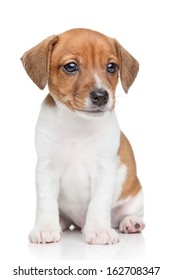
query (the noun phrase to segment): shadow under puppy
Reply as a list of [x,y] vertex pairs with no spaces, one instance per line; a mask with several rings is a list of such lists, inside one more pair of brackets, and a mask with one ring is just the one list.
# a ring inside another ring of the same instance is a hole
[[61,233],[72,224],[82,229],[86,241],[90,244],[113,244],[119,241],[116,228],[125,233],[133,233],[142,231],[144,224],[142,219],[143,213],[143,195],[140,183],[136,174],[136,165],[132,149],[129,142],[119,127],[114,109],[115,105],[115,90],[120,76],[123,89],[127,93],[137,74],[139,66],[135,58],[124,49],[117,41],[98,32],[86,29],[73,29],[56,36],[49,37],[25,53],[21,59],[27,73],[33,81],[40,89],[44,89],[48,83],[49,93],[42,105],[36,128],[36,147],[38,158],[36,169],[36,181],[37,201],[35,225],[29,236],[30,242],[39,243],[57,242],[60,238]]

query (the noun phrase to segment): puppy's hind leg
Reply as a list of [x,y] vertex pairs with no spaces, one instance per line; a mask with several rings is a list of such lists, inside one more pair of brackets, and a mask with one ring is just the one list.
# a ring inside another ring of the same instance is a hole
[[135,233],[140,232],[144,229],[145,225],[141,217],[135,216],[126,216],[121,222],[119,226],[119,230],[124,233]]
[[127,233],[135,233],[140,232],[144,229],[145,225],[143,221],[143,194],[142,189],[136,196],[132,198],[127,202],[123,203],[119,206],[112,209],[112,226],[116,228],[119,228],[120,232]]

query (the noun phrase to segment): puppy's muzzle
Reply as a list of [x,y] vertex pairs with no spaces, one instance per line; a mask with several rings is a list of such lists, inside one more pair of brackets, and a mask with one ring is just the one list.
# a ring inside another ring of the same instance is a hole
[[99,107],[104,105],[108,102],[109,98],[108,92],[105,90],[101,88],[100,89],[96,89],[91,92],[90,93],[90,99],[94,105],[98,106]]

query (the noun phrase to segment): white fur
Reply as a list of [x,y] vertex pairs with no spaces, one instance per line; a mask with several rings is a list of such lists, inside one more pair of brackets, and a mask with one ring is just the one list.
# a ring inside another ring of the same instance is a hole
[[94,73],[94,76],[96,84],[95,83],[96,88],[104,88],[105,90],[109,90],[108,89],[104,83],[103,84],[102,78],[101,80],[97,73]]
[[111,110],[113,104],[112,93],[109,87],[107,87],[105,83],[104,84],[102,80],[97,73],[94,74],[95,82],[96,82],[95,84],[96,88],[101,88],[107,91],[109,95],[109,99],[106,105],[105,110],[108,109],[106,110]]
[[[126,214],[126,210],[133,212],[132,215],[137,215],[141,206],[140,195],[135,198],[134,205],[134,211],[127,205],[134,204],[129,200],[116,202],[121,191],[123,182],[125,181],[127,168],[124,164],[120,164],[117,154],[120,143],[120,130],[114,110],[104,113],[102,117],[89,119],[80,117],[77,112],[73,112],[60,103],[55,107],[51,107],[43,103],[36,128],[36,147],[38,158],[36,173],[37,201],[37,205],[35,226],[30,235],[30,241],[35,243],[40,242],[44,242],[59,241],[61,230],[73,223],[83,229],[86,241],[90,243],[102,244],[118,242],[118,236],[115,230],[111,229],[111,217],[110,213],[112,207],[112,213],[117,212],[116,220],[112,214],[112,227],[116,227],[120,221]],[[61,223],[59,220],[59,214],[61,217]]]

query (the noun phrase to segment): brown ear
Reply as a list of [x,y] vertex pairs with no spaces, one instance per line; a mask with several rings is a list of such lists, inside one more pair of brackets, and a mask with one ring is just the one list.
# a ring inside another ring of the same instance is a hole
[[139,64],[137,60],[127,51],[118,43],[118,51],[120,59],[120,75],[122,86],[125,92],[127,93],[130,87],[134,81],[137,75],[139,68]]
[[48,80],[49,68],[50,60],[50,56],[54,46],[57,42],[58,38],[58,36],[51,36],[40,43],[31,49],[24,53],[24,54],[21,58],[21,60],[26,71],[29,76],[33,81],[40,89],[44,89],[46,85]]

